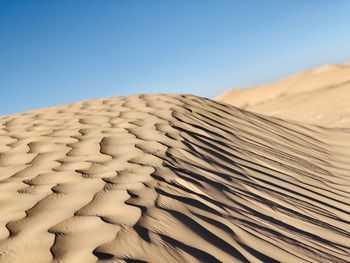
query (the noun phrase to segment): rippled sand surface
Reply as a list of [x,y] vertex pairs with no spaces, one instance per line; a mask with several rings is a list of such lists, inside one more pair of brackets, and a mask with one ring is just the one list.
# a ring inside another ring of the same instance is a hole
[[350,262],[350,131],[345,129],[331,129],[268,117],[206,99],[188,95],[140,95],[88,101],[0,117],[0,262],[58,262],[62,263],[119,262]]

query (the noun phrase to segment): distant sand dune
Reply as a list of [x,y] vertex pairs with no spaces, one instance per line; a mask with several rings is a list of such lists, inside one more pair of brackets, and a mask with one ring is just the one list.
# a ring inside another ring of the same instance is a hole
[[311,262],[350,262],[350,131],[345,129],[329,129],[263,116],[210,100],[188,95],[141,95],[94,100],[0,117],[0,262],[87,262]]
[[338,65],[328,65],[295,75],[275,83],[254,88],[242,89],[233,89],[226,92],[217,97],[217,100],[228,103],[247,110],[273,116],[314,124],[330,127],[346,127],[350,128],[350,64],[342,64]]

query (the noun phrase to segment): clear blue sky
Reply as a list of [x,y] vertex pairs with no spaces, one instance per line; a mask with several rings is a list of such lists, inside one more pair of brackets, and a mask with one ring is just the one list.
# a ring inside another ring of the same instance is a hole
[[58,0],[0,0],[0,114],[4,114],[71,102],[84,99],[142,93],[188,93],[212,97],[231,87],[241,87],[267,83],[297,72],[327,63],[337,63],[350,60],[350,1],[346,0],[227,0],[120,0],[70,1]]

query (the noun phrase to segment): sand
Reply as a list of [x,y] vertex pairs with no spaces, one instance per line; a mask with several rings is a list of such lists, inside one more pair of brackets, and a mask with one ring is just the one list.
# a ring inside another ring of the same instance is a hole
[[341,64],[337,65],[328,65],[292,76],[272,84],[245,89],[232,89],[217,97],[216,99],[247,110],[281,118],[330,127],[346,127],[350,128],[350,64]]
[[203,98],[187,95],[139,95],[87,101],[0,117],[0,262],[58,262],[62,263],[81,262],[306,262],[350,262],[350,130],[325,128],[269,117]]

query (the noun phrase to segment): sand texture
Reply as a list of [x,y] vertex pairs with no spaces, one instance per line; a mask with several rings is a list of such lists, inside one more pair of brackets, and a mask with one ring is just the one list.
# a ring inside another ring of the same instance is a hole
[[275,83],[254,88],[242,89],[232,89],[217,97],[216,99],[250,111],[283,118],[330,127],[346,127],[350,128],[350,64],[343,64],[339,65],[329,65],[302,73],[298,74]]
[[211,262],[350,262],[350,130],[323,128],[256,114],[225,104],[189,95],[138,95],[87,101],[0,117],[0,262],[68,263],[113,262]]

